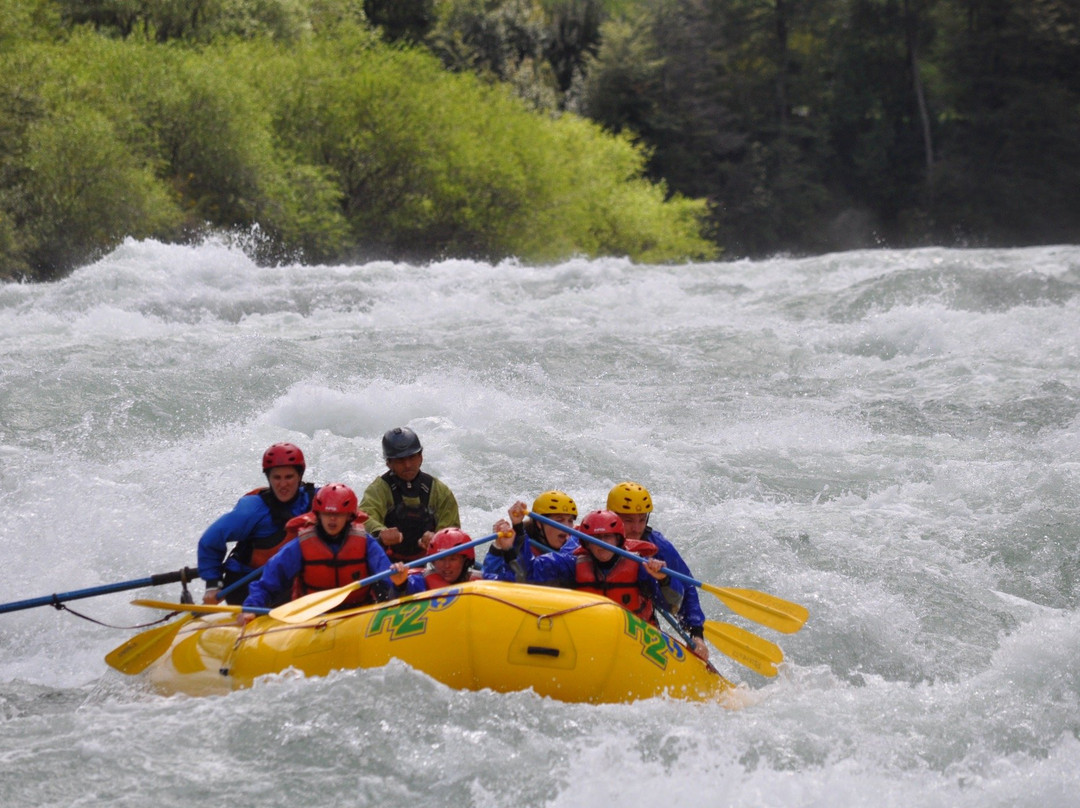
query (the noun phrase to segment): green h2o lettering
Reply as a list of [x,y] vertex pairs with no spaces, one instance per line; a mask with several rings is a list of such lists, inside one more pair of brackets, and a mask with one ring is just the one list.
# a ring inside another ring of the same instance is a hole
[[438,597],[420,600],[410,601],[378,611],[367,628],[366,636],[370,637],[388,631],[391,641],[421,634],[427,631],[427,617],[430,612],[441,611],[450,607],[457,599],[460,589],[453,589]]

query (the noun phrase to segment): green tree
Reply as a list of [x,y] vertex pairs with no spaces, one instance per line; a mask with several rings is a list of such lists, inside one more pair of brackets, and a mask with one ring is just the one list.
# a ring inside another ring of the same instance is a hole
[[308,28],[327,18],[363,19],[362,0],[188,0],[56,0],[65,20],[72,26],[88,24],[100,32],[125,38],[137,34],[162,42],[177,39],[204,42],[223,36],[251,37],[264,35],[293,42]]
[[947,46],[942,47],[943,105],[948,113],[943,125],[946,135],[934,176],[931,210],[938,237],[958,236],[975,243],[1020,244],[1074,241],[1080,237],[1075,191],[1080,181],[1080,10],[1075,3],[1043,0],[1020,4],[994,0],[950,2],[942,19]]
[[536,114],[504,86],[444,71],[435,58],[419,49],[387,46],[371,31],[339,18],[291,43],[264,35],[244,39],[215,37],[208,44],[157,44],[153,37],[106,37],[84,28],[57,42],[21,42],[0,53],[0,111],[0,275],[51,278],[130,237],[195,238],[210,230],[260,228],[259,259],[336,260],[363,255],[424,260],[440,256],[553,260],[573,255],[625,254],[639,260],[683,260],[713,256],[716,250],[700,235],[705,204],[673,194],[644,176],[645,154],[626,138],[612,136],[576,116]]

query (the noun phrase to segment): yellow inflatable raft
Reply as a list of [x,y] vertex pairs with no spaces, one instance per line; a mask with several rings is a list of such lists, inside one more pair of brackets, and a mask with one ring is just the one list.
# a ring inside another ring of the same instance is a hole
[[219,693],[250,686],[258,676],[294,669],[308,676],[324,675],[336,669],[375,668],[397,658],[453,688],[505,691],[531,690],[541,695],[569,702],[624,702],[664,695],[688,699],[713,700],[733,685],[673,639],[603,596],[555,588],[484,581],[476,581],[381,604],[326,614],[303,625],[285,624],[264,615],[241,629],[230,616],[193,619],[182,626],[171,648],[147,669],[147,677],[161,692],[197,695]]

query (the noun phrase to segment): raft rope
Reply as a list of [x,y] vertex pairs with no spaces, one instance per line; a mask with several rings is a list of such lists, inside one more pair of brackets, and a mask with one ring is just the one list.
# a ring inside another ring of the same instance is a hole
[[[324,629],[332,623],[384,608],[387,604],[383,602],[365,607],[340,616],[323,616],[311,622],[272,627],[256,632],[244,632],[236,639],[236,646],[247,640],[282,631],[290,631],[302,628]],[[546,620],[551,620],[584,609],[596,607],[606,607],[623,608],[613,601],[607,600],[581,604],[551,613],[539,613],[521,605],[486,592],[468,592],[459,597],[477,597],[489,599],[510,607],[536,618],[538,627]],[[435,599],[446,596],[437,591],[413,596],[412,602]]]
[[159,619],[144,623],[132,625],[118,625],[112,624],[99,620],[77,611],[67,606],[61,601],[55,600],[50,604],[59,611],[66,611],[72,615],[100,626],[116,629],[139,629],[144,628],[168,621],[179,612],[173,612]]
[[[50,605],[58,611],[65,611],[77,617],[100,626],[116,629],[141,629],[167,622],[181,612],[174,611],[156,620],[144,623],[124,626],[107,623],[79,612],[67,606],[65,602],[60,600],[58,594],[53,593]],[[182,587],[180,602],[186,604],[193,603],[193,598],[187,587],[187,578],[182,575],[180,582]]]

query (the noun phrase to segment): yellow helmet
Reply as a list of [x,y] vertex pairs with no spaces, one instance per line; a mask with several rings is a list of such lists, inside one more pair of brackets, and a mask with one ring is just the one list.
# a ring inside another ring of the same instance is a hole
[[620,514],[651,513],[653,509],[651,498],[647,489],[636,483],[627,481],[615,485],[609,492],[607,499],[607,509]]
[[550,490],[539,495],[535,500],[532,507],[533,512],[541,515],[564,514],[577,518],[578,510],[575,502],[570,496],[563,492],[555,490]]

